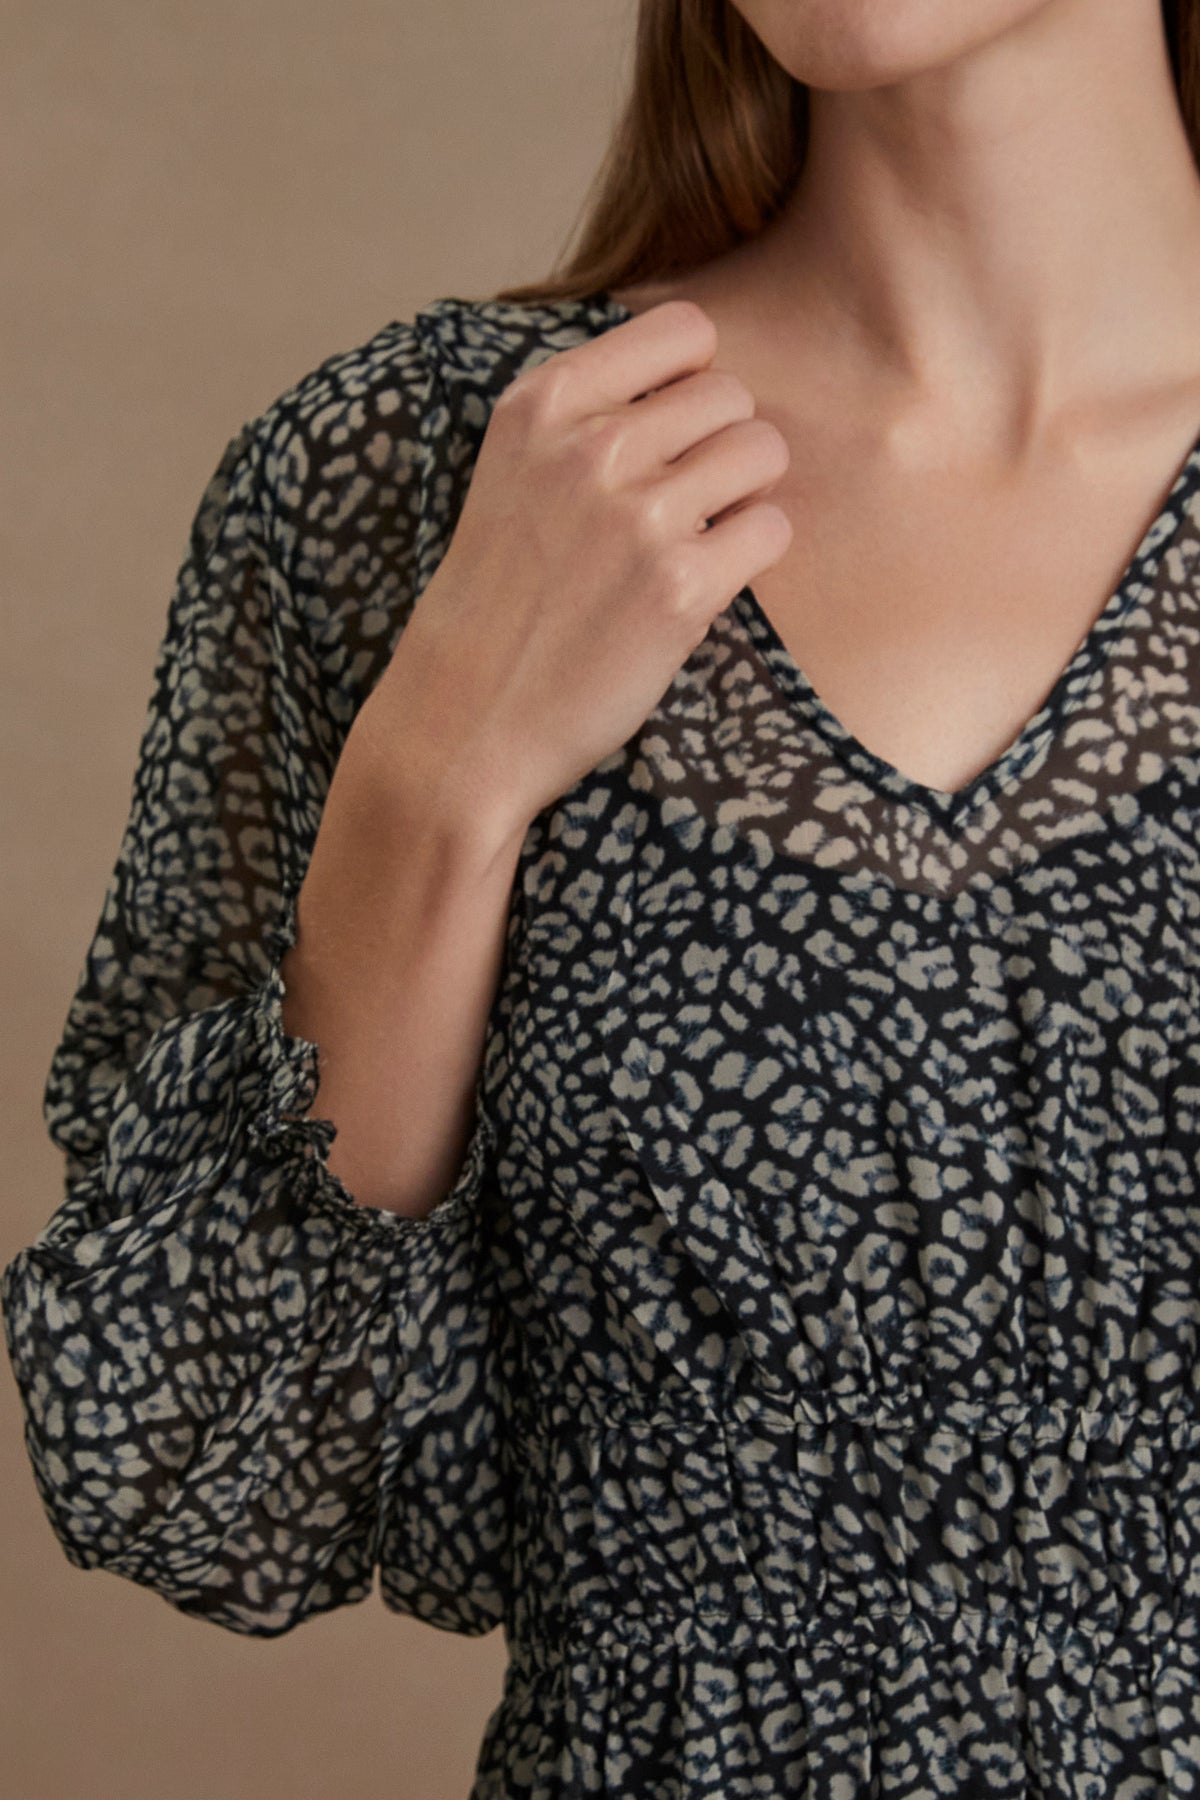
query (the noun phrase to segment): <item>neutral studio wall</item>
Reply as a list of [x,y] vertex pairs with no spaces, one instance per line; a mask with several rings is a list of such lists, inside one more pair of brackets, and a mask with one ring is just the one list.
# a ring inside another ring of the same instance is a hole
[[[634,0],[564,7],[561,0],[342,0],[336,9],[306,0],[10,0],[0,12],[0,498],[3,796],[3,1198],[0,1261],[34,1238],[61,1199],[61,1158],[42,1131],[41,1090],[118,845],[168,597],[203,485],[233,432],[317,362],[442,294],[479,293],[544,272],[565,240],[611,127],[630,48]],[[325,1615],[276,1640],[252,1640],[180,1614],[150,1590],[66,1563],[39,1503],[23,1446],[17,1393],[5,1358],[0,1380],[0,1795],[22,1800],[463,1800],[485,1718],[501,1694],[503,1637],[456,1638],[368,1603]]]

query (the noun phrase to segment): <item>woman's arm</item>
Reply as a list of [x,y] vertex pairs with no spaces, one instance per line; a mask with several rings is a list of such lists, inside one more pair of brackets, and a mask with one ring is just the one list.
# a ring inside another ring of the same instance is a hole
[[[471,1127],[484,1035],[501,968],[515,867],[528,821],[506,805],[499,770],[489,770],[471,755],[469,721],[447,733],[457,706],[453,672],[419,665],[405,632],[384,676],[357,717],[338,761],[309,867],[298,897],[298,938],[282,962],[284,1028],[320,1046],[320,1082],[311,1110],[337,1127],[327,1164],[360,1203],[415,1217],[425,1216],[444,1194],[462,1160]],[[422,723],[437,717],[437,731]]]
[[295,940],[295,902],[348,729],[407,624],[423,568],[440,548],[424,500],[448,418],[432,402],[432,372],[414,329],[398,325],[314,372],[231,440],[201,498],[171,599],[133,778],[128,820],[45,1085],[45,1124],[67,1160],[62,1204],[0,1274],[5,1342],[25,1414],[25,1440],[38,1493],[68,1561],[143,1584],[182,1611],[241,1633],[266,1637],[369,1595],[398,1488],[418,1466],[428,1531],[391,1543],[391,1603],[453,1631],[484,1632],[502,1618],[509,1525],[500,1455],[501,1342],[484,1202],[494,1136],[482,1104],[435,1206],[419,1219],[360,1204],[327,1164],[332,1125],[305,1115],[316,1086],[317,1046],[285,1028],[281,960]]

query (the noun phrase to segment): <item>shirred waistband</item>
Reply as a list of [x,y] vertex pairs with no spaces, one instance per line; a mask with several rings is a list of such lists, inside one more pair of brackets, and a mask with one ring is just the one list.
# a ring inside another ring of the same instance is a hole
[[841,1666],[912,1647],[997,1649],[1010,1639],[1019,1642],[1023,1655],[1074,1656],[1093,1661],[1105,1661],[1115,1649],[1132,1665],[1151,1660],[1163,1645],[1188,1641],[1200,1648],[1200,1602],[1181,1600],[1172,1608],[1118,1602],[1105,1615],[1055,1606],[1009,1607],[994,1611],[957,1607],[940,1611],[913,1608],[760,1615],[703,1610],[676,1613],[583,1611],[554,1617],[543,1613],[535,1629],[519,1612],[504,1627],[509,1656],[516,1675],[527,1680],[561,1673],[565,1665],[605,1666],[633,1651],[653,1656],[701,1655],[719,1664],[745,1657],[774,1656],[804,1672],[827,1657]]
[[1200,1421],[1189,1409],[1086,1409],[1032,1402],[998,1417],[990,1406],[918,1419],[856,1418],[830,1405],[818,1417],[756,1401],[706,1415],[570,1404],[543,1393],[534,1408],[514,1413],[510,1471],[514,1492],[512,1639],[559,1656],[589,1633],[608,1632],[623,1642],[712,1620],[725,1640],[740,1630],[763,1642],[867,1644],[897,1631],[1010,1631],[1151,1639],[1192,1620],[1200,1604]]
[[651,1407],[617,1389],[602,1393],[582,1385],[560,1384],[531,1373],[510,1398],[514,1420],[523,1429],[533,1432],[574,1422],[585,1428],[609,1423],[657,1426],[666,1431],[680,1425],[715,1423],[731,1429],[750,1425],[776,1434],[814,1426],[856,1423],[882,1430],[923,1432],[945,1429],[980,1436],[1021,1434],[1051,1440],[1068,1435],[1089,1439],[1127,1435],[1136,1426],[1178,1451],[1200,1446],[1200,1385],[1168,1405],[1151,1405],[1135,1393],[1123,1393],[1110,1404],[1091,1406],[1069,1400],[1013,1395],[952,1398],[932,1389],[885,1395],[862,1391],[839,1394],[829,1390],[795,1390],[785,1401],[763,1393],[715,1388],[702,1399],[699,1389]]

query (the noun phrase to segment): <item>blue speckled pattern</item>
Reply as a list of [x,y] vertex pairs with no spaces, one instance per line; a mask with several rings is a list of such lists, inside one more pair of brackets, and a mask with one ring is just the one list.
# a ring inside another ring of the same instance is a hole
[[870,752],[829,713],[747,587],[723,610],[639,731],[533,820],[521,850],[467,1148],[455,1182],[424,1221],[359,1206],[327,1166],[332,1123],[294,1117],[316,1090],[316,1047],[282,1032],[280,965],[339,747],[450,540],[494,399],[520,370],[630,316],[604,293],[541,306],[445,297],[319,365],[232,438],[201,500],[168,612],[123,840],[45,1088],[45,1123],[67,1160],[64,1203],[0,1277],[0,1298],[37,1490],[69,1561],[127,1576],[194,1617],[262,1638],[368,1596],[462,1634],[503,1626],[510,1655],[503,1698],[488,1721],[471,1800],[964,1800],[1172,1800],[1200,1794],[1200,1090],[1196,933],[1200,904],[1200,440],[1046,702],[999,758],[954,794],[911,781]]

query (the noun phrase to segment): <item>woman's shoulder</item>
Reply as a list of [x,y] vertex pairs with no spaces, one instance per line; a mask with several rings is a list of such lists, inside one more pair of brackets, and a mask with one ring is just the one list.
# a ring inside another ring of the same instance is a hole
[[413,329],[448,389],[475,390],[483,400],[496,395],[522,370],[593,335],[616,319],[605,294],[598,292],[579,297],[536,300],[510,300],[493,297],[440,296],[413,315]]
[[520,371],[595,333],[616,318],[603,295],[529,302],[444,294],[314,362],[284,388],[246,428],[258,439],[272,483],[285,479],[288,470],[316,459],[324,463],[385,456],[391,465],[408,450],[458,434],[477,439],[486,425],[492,402]]
[[603,326],[613,315],[604,293],[580,297],[532,301],[514,301],[488,297],[440,296],[375,330],[369,337],[333,351],[302,373],[274,402],[276,409],[320,409],[340,396],[363,400],[398,386],[409,393],[428,391],[438,377],[487,382],[513,364],[563,348]]

